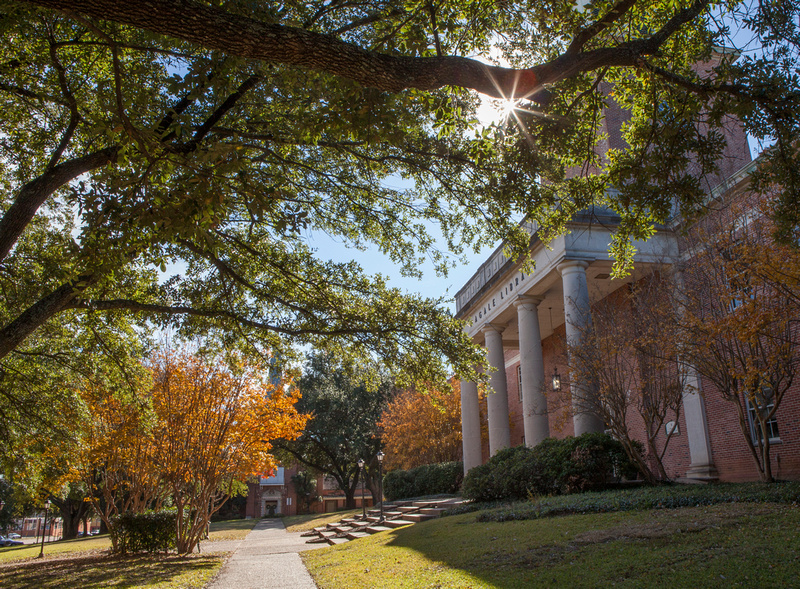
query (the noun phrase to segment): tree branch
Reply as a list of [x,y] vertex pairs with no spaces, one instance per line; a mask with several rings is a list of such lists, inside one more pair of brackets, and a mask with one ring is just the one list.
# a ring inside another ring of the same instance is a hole
[[569,46],[566,52],[568,54],[579,53],[587,42],[596,36],[616,21],[622,16],[635,4],[637,0],[620,0],[605,16],[577,34]]
[[549,62],[524,69],[505,68],[484,64],[472,59],[457,56],[421,57],[390,55],[368,50],[328,35],[261,21],[191,0],[152,0],[145,4],[131,1],[99,0],[24,0],[31,4],[67,11],[74,11],[94,18],[110,20],[173,37],[238,56],[262,61],[303,67],[344,77],[364,86],[395,93],[409,88],[432,90],[449,85],[473,89],[488,95],[503,98],[534,98],[546,85],[605,66],[633,66],[644,56],[654,53],[669,36],[701,13],[709,2],[698,1],[675,15],[663,28],[650,38],[576,54],[565,54]]
[[[370,334],[376,334],[384,335],[391,332],[401,332],[401,329],[362,329],[355,327],[348,328],[342,327],[328,329],[312,328],[304,328],[292,329],[259,321],[248,319],[234,312],[222,309],[202,309],[180,305],[175,306],[144,303],[129,299],[99,300],[85,300],[72,297],[68,303],[63,306],[61,310],[72,309],[99,311],[118,310],[149,313],[163,315],[184,315],[231,320],[248,327],[294,337],[311,336],[354,336]],[[2,353],[2,332],[0,332],[0,353]]]
[[49,169],[43,174],[23,186],[13,203],[0,220],[0,262],[6,257],[42,204],[54,191],[75,178],[84,173],[115,161],[121,146],[112,146],[76,159],[69,160]]
[[94,275],[83,275],[62,285],[38,301],[27,309],[0,331],[0,360],[19,345],[36,329],[60,311],[68,308],[72,308],[71,303],[77,296],[97,281],[98,277]]
[[234,93],[229,96],[203,123],[196,131],[192,139],[183,145],[179,149],[181,153],[189,153],[194,151],[199,144],[218,122],[224,117],[247,92],[259,83],[263,78],[259,75],[255,75],[250,77],[241,84]]

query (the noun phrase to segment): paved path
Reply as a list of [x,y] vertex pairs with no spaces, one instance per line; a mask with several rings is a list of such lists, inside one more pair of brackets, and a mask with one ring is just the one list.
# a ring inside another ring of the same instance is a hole
[[[264,519],[259,521],[253,529],[238,546],[208,589],[316,589],[314,582],[300,559],[298,552],[328,546],[325,544],[305,544],[306,538],[301,538],[299,533],[287,533],[281,519]],[[205,551],[209,547],[208,543],[200,547]]]

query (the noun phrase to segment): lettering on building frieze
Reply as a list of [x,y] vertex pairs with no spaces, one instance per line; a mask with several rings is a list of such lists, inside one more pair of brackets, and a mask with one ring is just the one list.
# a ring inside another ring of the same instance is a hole
[[500,290],[498,292],[496,297],[492,298],[491,303],[487,303],[483,307],[473,318],[473,322],[476,323],[485,316],[488,316],[490,311],[497,306],[496,300],[498,296],[502,302],[507,296],[513,293],[515,286],[518,287],[520,283],[524,281],[526,277],[525,273],[520,272],[519,276],[517,276]]

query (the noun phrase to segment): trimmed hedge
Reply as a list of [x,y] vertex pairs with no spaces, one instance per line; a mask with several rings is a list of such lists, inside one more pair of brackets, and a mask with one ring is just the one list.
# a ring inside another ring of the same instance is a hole
[[394,470],[385,475],[383,483],[384,494],[388,500],[392,501],[400,499],[429,495],[457,493],[463,480],[463,462],[447,462],[436,464],[426,465],[407,470]]
[[140,513],[127,512],[112,518],[112,527],[110,532],[116,539],[117,552],[122,554],[144,552],[150,553],[161,552],[167,552],[176,545],[176,530],[177,512],[173,510],[163,510],[159,511],[148,511]]
[[462,491],[464,497],[481,502],[516,500],[524,499],[531,495],[549,495],[566,494],[601,488],[611,482],[635,476],[636,470],[628,459],[621,444],[605,433],[591,433],[562,439],[547,438],[533,448],[522,446],[500,450],[485,464],[472,468],[465,478]]
[[[477,520],[484,522],[497,522],[535,519],[574,514],[706,506],[724,503],[772,503],[794,505],[800,504],[800,483],[796,482],[770,483],[720,483],[704,485],[680,485],[676,484],[601,492],[594,492],[577,495],[542,498],[534,502],[523,502],[496,508],[485,509],[477,514]],[[468,508],[457,511],[451,509],[451,513],[468,512]],[[474,505],[475,509],[481,509],[481,505]]]

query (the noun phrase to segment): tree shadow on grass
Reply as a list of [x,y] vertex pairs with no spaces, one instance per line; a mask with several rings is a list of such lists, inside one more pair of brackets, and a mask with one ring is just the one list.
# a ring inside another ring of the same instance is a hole
[[[423,568],[435,572],[439,567],[459,570],[476,580],[475,585],[510,588],[559,587],[597,587],[615,583],[630,587],[653,587],[655,567],[659,584],[669,577],[675,586],[729,587],[734,586],[796,586],[794,563],[800,541],[795,533],[799,515],[793,507],[753,504],[730,504],[718,506],[593,515],[579,515],[524,522],[480,523],[471,518],[447,518],[434,523],[423,523],[394,531],[385,546],[401,548],[423,556],[430,563]],[[397,575],[403,574],[402,554],[388,553],[398,564]],[[764,554],[774,555],[774,562],[765,567]],[[375,567],[392,568],[393,562],[381,562]]]
[[224,554],[180,556],[173,555],[112,557],[108,556],[94,556],[20,563],[0,568],[3,589],[37,588],[42,589],[76,587],[87,589],[115,587],[146,587],[160,585],[178,588],[203,587],[214,572],[220,567]]

